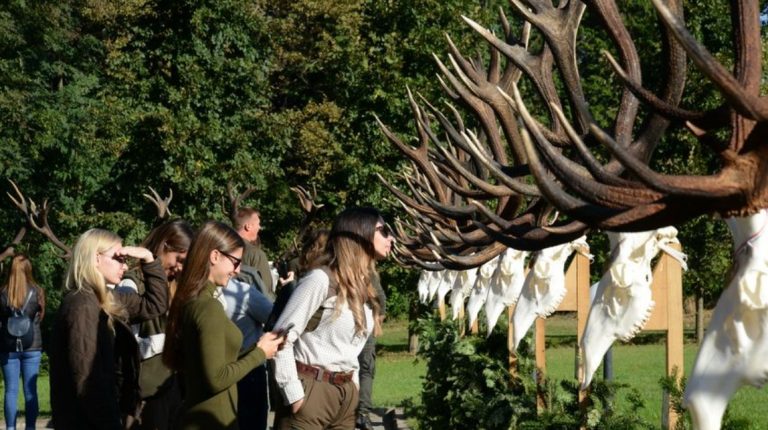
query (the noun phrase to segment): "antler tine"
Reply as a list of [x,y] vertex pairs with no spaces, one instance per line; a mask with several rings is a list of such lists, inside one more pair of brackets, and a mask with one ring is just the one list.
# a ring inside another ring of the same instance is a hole
[[30,214],[26,199],[14,181],[9,179],[9,182],[13,188],[18,198],[14,197],[11,193],[7,192],[7,195],[18,209],[25,215],[25,218],[28,218]]
[[172,214],[169,208],[170,203],[173,197],[173,193],[172,189],[169,189],[169,196],[165,198],[161,198],[159,194],[153,187],[149,186],[151,194],[143,193],[142,195],[155,205],[157,209],[157,220],[163,220],[169,218]]
[[23,239],[27,231],[26,225],[22,225],[17,232],[14,238],[11,243],[7,245],[5,249],[0,255],[0,261],[1,261],[15,253],[15,248]]
[[227,186],[227,190],[230,201],[230,209],[229,216],[233,223],[234,223],[241,202],[249,197],[257,188],[253,186],[246,187],[246,190],[241,193],[237,194],[234,186],[231,181],[228,181]]
[[[29,217],[29,222],[33,228],[51,241],[57,247],[64,251],[64,255],[59,255],[63,258],[68,259],[71,255],[71,248],[58,239],[50,227],[48,220],[48,216],[49,212],[52,207],[49,203],[47,199],[45,199],[41,207],[34,215]],[[35,211],[36,207],[35,203],[30,199],[31,208]],[[40,223],[37,222],[39,218]]]

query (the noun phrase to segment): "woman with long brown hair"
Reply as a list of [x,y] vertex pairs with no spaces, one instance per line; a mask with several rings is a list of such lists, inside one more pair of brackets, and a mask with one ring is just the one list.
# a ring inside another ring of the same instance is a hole
[[[139,383],[143,405],[140,419],[133,424],[132,430],[166,430],[170,429],[181,405],[182,397],[176,377],[173,372],[162,363],[162,353],[164,345],[166,321],[167,315],[164,314],[131,327],[138,341],[141,360]],[[181,273],[194,233],[188,223],[182,220],[172,220],[164,223],[152,229],[141,245],[151,251],[161,263],[165,273],[169,290],[169,302],[172,302],[177,277]],[[118,291],[135,292],[141,294],[145,291],[146,285],[142,271],[137,267],[128,271],[118,286]]]
[[[91,229],[81,235],[74,246],[66,277],[66,292],[58,311],[52,337],[50,376],[51,405],[56,429],[121,429],[137,415],[140,399],[138,382],[139,352],[137,343],[128,324],[153,318],[167,311],[167,280],[160,261],[146,248],[122,245],[122,239],[114,233],[101,229]],[[138,258],[147,289],[143,295],[119,292],[110,287],[119,283],[127,269],[127,258]]]
[[371,208],[350,208],[339,214],[333,224],[324,255],[319,259],[316,267],[300,280],[275,326],[287,333],[285,346],[275,357],[275,378],[284,398],[284,407],[278,409],[279,428],[326,429],[352,429],[355,425],[355,411],[358,401],[358,356],[370,335],[378,335],[381,331],[379,314],[381,307],[373,284],[376,273],[376,259],[386,256],[391,250],[393,239],[379,212]]
[[241,354],[242,334],[235,324],[228,319],[220,300],[222,287],[239,271],[244,245],[242,238],[232,229],[223,223],[211,221],[204,224],[196,235],[190,247],[168,318],[163,360],[168,367],[180,372],[185,393],[179,428],[188,430],[197,429],[215,430],[220,429],[237,429],[237,381],[273,356],[283,339],[272,333],[265,333],[255,346]]
[[22,379],[25,404],[25,418],[27,428],[34,428],[38,413],[37,381],[42,351],[42,340],[40,326],[45,310],[45,297],[43,289],[37,285],[34,279],[30,260],[24,255],[19,254],[13,257],[7,282],[2,287],[0,294],[0,319],[2,326],[0,357],[4,383],[4,416],[7,429],[15,429],[17,410],[17,401],[20,375]]

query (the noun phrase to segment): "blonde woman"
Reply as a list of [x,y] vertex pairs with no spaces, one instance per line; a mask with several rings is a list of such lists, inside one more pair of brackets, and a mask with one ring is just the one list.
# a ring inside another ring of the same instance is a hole
[[278,429],[353,429],[355,425],[355,411],[358,401],[358,356],[370,335],[377,335],[381,331],[379,315],[381,307],[373,283],[376,274],[375,259],[385,257],[391,250],[393,239],[379,212],[371,208],[351,208],[338,215],[331,229],[325,253],[317,262],[316,269],[310,271],[301,279],[276,324],[277,330],[286,330],[286,343],[275,357],[275,378],[283,396],[284,407],[278,409]]
[[265,333],[253,347],[241,353],[243,337],[237,326],[229,320],[224,310],[221,299],[222,289],[239,270],[242,259],[244,243],[238,233],[228,226],[218,222],[208,222],[201,227],[191,245],[178,284],[167,322],[165,346],[163,352],[163,362],[170,368],[180,372],[185,394],[178,428],[186,430],[199,430],[238,429],[236,406],[238,402],[237,387],[236,383],[253,369],[273,357],[282,340],[273,333]]
[[[115,430],[129,426],[136,415],[140,400],[138,373],[140,357],[137,343],[128,324],[154,318],[166,312],[168,304],[166,276],[162,264],[145,248],[122,245],[121,238],[112,232],[100,229],[91,229],[81,235],[75,244],[66,277],[66,294],[62,300],[55,323],[52,338],[50,378],[51,405],[56,429],[84,429]],[[109,287],[119,283],[127,269],[126,258],[138,258],[144,276],[146,289],[144,295],[117,292]]]
[[6,429],[15,429],[20,375],[23,382],[26,428],[34,428],[38,413],[37,381],[42,351],[42,340],[40,326],[45,310],[45,298],[43,289],[38,286],[33,278],[31,261],[25,255],[16,255],[12,260],[8,280],[0,292],[0,320],[2,324],[0,350],[0,364],[2,368],[4,384],[4,413]]

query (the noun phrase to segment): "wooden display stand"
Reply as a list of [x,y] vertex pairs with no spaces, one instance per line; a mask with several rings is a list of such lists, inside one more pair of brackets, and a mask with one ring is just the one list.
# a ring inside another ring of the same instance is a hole
[[[677,371],[678,384],[684,372],[684,355],[682,277],[682,268],[679,262],[667,254],[663,253],[653,270],[652,295],[655,306],[643,331],[666,331],[666,375],[671,376]],[[665,392],[662,417],[662,428],[675,429],[679,417],[673,409],[670,401]],[[680,245],[673,243],[672,248],[680,250]]]
[[[582,355],[580,350],[581,338],[585,328],[590,306],[590,260],[580,253],[576,253],[565,274],[565,282],[567,293],[556,312],[577,312],[577,340],[575,348],[575,367],[574,375],[578,382],[583,379],[581,374],[583,366],[581,366]],[[546,331],[545,319],[537,318],[535,324],[535,357],[537,372],[537,379],[543,378],[546,374],[546,345],[545,341]],[[537,404],[540,410],[544,405],[544,398],[540,392],[537,398]],[[587,392],[579,390],[579,402],[583,405]]]

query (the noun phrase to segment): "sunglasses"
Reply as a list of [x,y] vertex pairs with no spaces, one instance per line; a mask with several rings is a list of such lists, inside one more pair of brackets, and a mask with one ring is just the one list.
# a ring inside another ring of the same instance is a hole
[[230,260],[233,265],[234,269],[232,270],[237,270],[237,269],[240,265],[242,263],[242,259],[234,256],[225,252],[219,250],[219,252]]
[[110,256],[111,255],[99,254],[107,257],[108,257],[116,261],[121,264],[125,264],[127,262],[128,258],[127,256],[121,255],[114,255],[114,254]]
[[389,238],[392,234],[393,233],[390,227],[389,226],[385,224],[385,225],[375,227],[375,231],[379,232],[385,238]]

